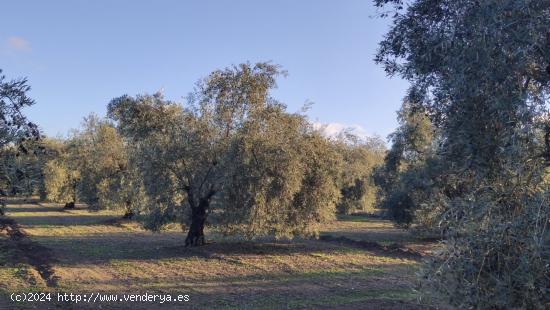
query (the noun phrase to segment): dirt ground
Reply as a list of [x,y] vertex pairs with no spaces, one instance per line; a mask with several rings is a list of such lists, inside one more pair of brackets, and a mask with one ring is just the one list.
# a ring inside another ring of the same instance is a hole
[[[0,309],[426,309],[434,306],[418,303],[415,291],[415,273],[423,256],[429,255],[433,244],[418,240],[408,232],[395,228],[387,221],[361,216],[345,216],[325,226],[319,240],[265,241],[243,241],[236,238],[222,238],[211,232],[209,245],[197,248],[183,247],[184,236],[180,228],[174,226],[161,233],[153,233],[143,230],[137,223],[119,221],[121,214],[111,211],[91,212],[81,205],[74,210],[63,210],[61,205],[40,203],[35,201],[11,200],[6,210],[8,219],[0,239]],[[70,293],[96,297],[116,294],[119,299],[125,298],[124,294],[171,296],[188,295],[189,301],[176,302],[82,301],[78,303],[59,301],[58,293]],[[30,293],[34,292],[50,293],[52,301],[38,302],[11,302],[11,293]]]

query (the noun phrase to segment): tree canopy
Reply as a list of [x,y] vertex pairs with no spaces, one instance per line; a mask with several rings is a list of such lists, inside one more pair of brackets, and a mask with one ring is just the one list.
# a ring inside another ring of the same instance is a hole
[[460,307],[501,308],[507,307],[542,308],[549,283],[547,269],[549,258],[548,220],[549,178],[550,123],[548,98],[550,82],[550,1],[459,1],[419,0],[406,4],[399,0],[376,0],[375,4],[381,7],[393,7],[393,26],[381,43],[375,60],[384,67],[389,75],[399,75],[412,83],[407,100],[423,107],[438,132],[437,144],[432,162],[425,167],[438,167],[425,174],[433,188],[415,205],[418,210],[437,210],[438,218],[433,223],[446,235],[446,249],[425,269],[425,286],[445,295],[451,303]]
[[285,113],[285,106],[271,97],[270,92],[276,85],[276,77],[286,74],[278,66],[267,63],[247,64],[215,71],[197,83],[195,90],[184,104],[167,101],[159,94],[133,97],[125,96],[113,100],[108,107],[109,115],[116,123],[120,133],[135,148],[138,170],[142,173],[145,190],[152,201],[147,209],[149,228],[158,229],[166,222],[177,219],[190,226],[185,245],[200,245],[204,243],[204,227],[209,214],[216,213],[227,231],[244,231],[248,237],[265,234],[286,235],[309,233],[314,224],[330,218],[338,196],[333,183],[338,158],[329,148],[325,139],[309,125],[302,115]]
[[[14,155],[19,154],[19,152],[30,153],[25,144],[19,143],[26,140],[37,140],[41,137],[37,126],[28,120],[23,113],[23,109],[34,104],[34,100],[30,98],[27,94],[30,89],[26,78],[21,79],[7,80],[0,68],[0,152],[11,152],[8,148],[15,149]],[[9,173],[17,175],[18,179],[25,177],[25,173],[15,165],[15,160],[3,160],[0,169],[0,183],[3,188],[0,188],[0,194],[5,195],[10,191],[18,187],[11,182],[15,179]],[[3,154],[8,157],[10,154]]]

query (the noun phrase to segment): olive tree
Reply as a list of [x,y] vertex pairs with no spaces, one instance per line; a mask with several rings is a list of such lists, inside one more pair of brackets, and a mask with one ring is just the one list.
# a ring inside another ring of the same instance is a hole
[[61,146],[58,150],[57,155],[46,162],[43,169],[45,199],[49,201],[60,203],[64,203],[66,208],[74,208],[79,196],[78,194],[80,179],[80,171],[78,168],[77,151],[71,141],[60,141]]
[[548,271],[550,240],[548,226],[550,218],[549,198],[550,130],[549,108],[550,70],[550,3],[546,1],[493,0],[489,1],[452,0],[415,0],[406,5],[400,0],[375,0],[376,5],[394,4],[393,26],[381,43],[376,59],[390,75],[398,74],[412,83],[408,99],[423,106],[440,135],[434,162],[439,170],[430,176],[433,189],[421,203],[424,207],[443,208],[439,223],[444,233],[446,247],[425,269],[423,275],[425,292],[433,291],[441,294],[454,306],[462,308],[546,308],[549,283]]
[[[34,123],[28,121],[22,111],[26,107],[33,105],[35,101],[26,95],[30,89],[26,79],[7,80],[0,68],[0,152],[5,152],[7,148],[12,148],[22,141],[32,139],[37,140],[41,137],[38,128]],[[0,181],[5,186],[10,178],[6,173],[14,168],[6,165],[10,163],[2,160],[2,166],[0,170]],[[17,146],[16,154],[20,151],[27,152],[25,146]],[[7,194],[7,188],[0,188],[0,194],[3,196]],[[0,199],[0,207],[4,204]],[[4,213],[0,208],[0,214]]]
[[131,218],[135,210],[136,200],[141,197],[135,190],[140,181],[133,178],[134,174],[130,165],[128,148],[114,126],[107,121],[92,114],[85,118],[81,129],[75,132],[71,140],[72,147],[76,152],[75,163],[80,174],[79,189],[79,195],[84,202],[93,208],[117,208],[125,210],[125,217]]
[[131,147],[125,144],[122,138],[110,122],[92,114],[85,118],[80,128],[72,131],[71,137],[63,142],[62,151],[48,162],[45,169],[47,198],[52,201],[59,202],[65,202],[72,207],[77,199],[85,203],[92,209],[121,209],[125,211],[124,218],[132,218],[146,200],[141,180],[135,166],[131,162]]
[[229,232],[239,227],[250,235],[269,233],[282,234],[305,232],[310,225],[323,220],[334,206],[334,192],[330,187],[331,181],[322,177],[330,173],[330,157],[322,145],[327,142],[307,126],[302,116],[286,114],[284,107],[270,96],[270,90],[276,86],[276,77],[284,73],[277,66],[266,63],[246,64],[215,71],[199,82],[185,104],[179,104],[165,100],[160,94],[133,97],[125,96],[113,100],[108,107],[109,115],[117,124],[120,132],[137,151],[136,162],[142,175],[145,190],[150,200],[147,227],[158,230],[164,223],[178,219],[184,224],[190,223],[185,243],[192,246],[204,244],[204,228],[210,212],[219,212]]
[[35,102],[27,94],[30,90],[27,79],[6,80],[6,78],[3,74],[0,68],[0,148],[13,143],[32,138],[37,139],[40,137],[38,127],[33,123],[28,121],[22,111],[26,107],[32,106]]
[[428,214],[420,214],[421,204],[430,193],[433,187],[430,177],[432,172],[437,172],[438,168],[432,159],[434,155],[434,145],[437,140],[434,138],[435,130],[424,108],[405,101],[397,116],[400,125],[396,131],[390,135],[391,147],[384,157],[383,164],[376,168],[374,175],[375,183],[380,187],[379,200],[380,206],[396,224],[406,227],[410,226],[414,221],[428,229],[433,229],[434,218],[443,213],[430,207]]
[[337,183],[341,193],[341,197],[337,204],[337,211],[346,214],[359,211],[373,213],[376,209],[378,188],[374,182],[373,175],[374,170],[382,163],[386,149],[385,145],[380,138],[374,137],[361,138],[349,132],[344,132],[331,142],[341,155],[343,160],[342,168],[337,179]]
[[44,171],[45,163],[56,156],[55,144],[54,146],[51,140],[42,137],[40,140],[28,139],[21,141],[16,145],[9,145],[0,150],[0,158],[1,162],[0,167],[2,171],[0,174],[0,187],[5,189],[11,195],[23,195],[28,196],[39,195],[44,199]]

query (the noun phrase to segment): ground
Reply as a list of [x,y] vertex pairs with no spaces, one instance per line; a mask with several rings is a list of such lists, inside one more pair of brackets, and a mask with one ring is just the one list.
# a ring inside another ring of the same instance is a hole
[[[0,236],[0,309],[300,309],[423,309],[431,306],[418,303],[415,291],[415,273],[423,256],[428,255],[433,244],[418,240],[408,232],[395,228],[386,221],[365,216],[345,216],[325,226],[319,240],[265,241],[252,242],[220,237],[210,232],[211,242],[204,247],[188,248],[183,247],[185,235],[175,226],[161,233],[146,232],[136,223],[119,221],[121,214],[111,211],[91,212],[81,205],[74,210],[63,210],[60,205],[18,200],[11,200],[6,210],[8,218],[15,221],[9,225],[10,235]],[[81,302],[77,304],[58,301],[57,292],[91,294],[156,294],[189,295],[189,301],[175,303],[111,302]],[[10,301],[10,295],[15,292],[51,292],[51,302],[15,303]]]

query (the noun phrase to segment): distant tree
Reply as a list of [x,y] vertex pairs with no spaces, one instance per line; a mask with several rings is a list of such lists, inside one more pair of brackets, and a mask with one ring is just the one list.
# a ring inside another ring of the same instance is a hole
[[341,213],[347,214],[358,211],[369,212],[374,212],[376,208],[378,189],[373,180],[373,171],[382,163],[386,148],[382,140],[378,138],[372,138],[362,139],[350,133],[343,133],[332,142],[343,158],[342,170],[339,175],[337,183],[341,193],[341,197],[337,204],[337,211]]
[[40,168],[40,174],[37,180],[37,189],[34,191],[37,191],[41,200],[47,200],[47,195],[46,178],[47,180],[46,172],[47,166],[49,162],[54,160],[60,157],[65,152],[65,148],[64,141],[57,139],[50,138],[46,137],[42,137],[37,146],[36,145],[33,149],[37,150],[32,154],[36,157],[38,165]]
[[134,147],[126,143],[115,127],[109,122],[102,120],[97,123],[95,130],[86,130],[88,139],[93,142],[87,145],[88,153],[82,159],[89,182],[82,185],[96,190],[87,194],[88,203],[93,204],[102,209],[115,209],[124,210],[124,219],[131,219],[142,211],[148,203],[148,198],[145,191],[141,175],[136,164],[136,153]]
[[75,204],[77,199],[85,203],[93,209],[121,209],[125,211],[124,218],[132,218],[135,213],[139,211],[146,199],[144,193],[141,179],[130,161],[131,151],[113,125],[106,120],[100,118],[93,113],[85,118],[80,129],[73,131],[71,137],[65,141],[61,152],[47,163],[45,171],[46,177],[46,187],[47,198],[52,201],[65,203],[71,206]]
[[78,196],[79,184],[81,179],[80,170],[78,169],[77,150],[71,141],[62,141],[60,147],[56,156],[46,162],[43,169],[44,179],[44,191],[46,200],[59,203],[64,203],[66,207],[73,208],[77,202],[79,195]]
[[[109,188],[113,187],[113,183],[119,183],[121,176],[128,168],[128,160],[125,147],[122,139],[119,135],[114,127],[106,121],[93,114],[84,119],[81,129],[74,132],[72,139],[70,141],[71,147],[75,152],[74,156],[75,164],[80,176],[79,185],[79,195],[84,202],[93,208],[106,207],[100,205],[100,196],[105,203],[107,197],[113,197],[119,193],[115,191],[110,195],[106,195],[106,190],[110,192]],[[114,207],[110,203],[109,207]]]
[[400,0],[375,0],[376,5],[394,4],[394,24],[381,43],[376,59],[390,75],[398,74],[412,83],[408,98],[426,109],[433,125],[437,127],[439,137],[433,160],[427,167],[437,167],[430,176],[432,190],[416,207],[442,209],[439,224],[446,239],[445,248],[427,265],[422,274],[424,293],[437,292],[458,308],[502,309],[509,308],[543,309],[548,307],[550,244],[548,224],[550,220],[550,179],[549,175],[550,125],[548,96],[550,92],[550,3],[546,1],[522,1],[416,0],[405,4]]
[[[35,101],[26,95],[30,89],[27,79],[7,80],[0,69],[0,151],[4,151],[6,147],[10,147],[28,139],[40,139],[38,127],[33,123],[27,120],[22,111],[26,107],[33,105]],[[1,174],[13,168],[5,166],[5,160],[0,170]],[[0,195],[5,196],[9,189],[5,188],[0,188]],[[27,152],[24,146],[21,146],[18,151]],[[0,176],[4,181],[9,177],[5,174]],[[3,205],[3,203],[0,199],[0,207]],[[4,212],[0,208],[0,214]],[[2,182],[4,186],[7,183]]]
[[[330,185],[332,179],[323,177],[329,174],[331,159],[322,148],[326,142],[306,126],[302,116],[286,114],[282,105],[271,98],[269,92],[275,86],[276,77],[284,73],[276,66],[266,63],[247,64],[216,71],[200,82],[185,106],[164,100],[161,95],[130,97],[126,96],[112,100],[108,108],[109,116],[117,122],[119,131],[137,151],[137,164],[142,175],[145,189],[151,202],[148,209],[148,229],[159,229],[164,223],[178,219],[185,223],[190,223],[186,244],[192,246],[204,244],[204,228],[209,214],[218,209],[229,231],[242,224],[251,236],[270,232],[281,235],[306,231],[309,226],[325,219],[335,200]],[[246,170],[234,169],[239,166]]]
[[[390,135],[392,146],[385,157],[383,165],[379,166],[374,173],[375,182],[381,189],[379,197],[380,207],[385,210],[391,219],[400,226],[408,227],[415,219],[417,223],[426,224],[427,228],[432,228],[432,220],[428,220],[428,215],[424,213],[420,219],[416,215],[422,202],[430,192],[432,186],[429,174],[434,170],[431,159],[435,151],[434,140],[435,130],[424,108],[405,102],[398,114],[398,120],[400,125],[396,131]],[[430,208],[431,213],[436,213],[434,209]]]
[[128,164],[116,173],[107,178],[101,179],[100,183],[96,185],[98,198],[98,204],[100,208],[124,210],[123,219],[132,219],[148,206],[149,204],[141,176],[138,170],[130,164]]

